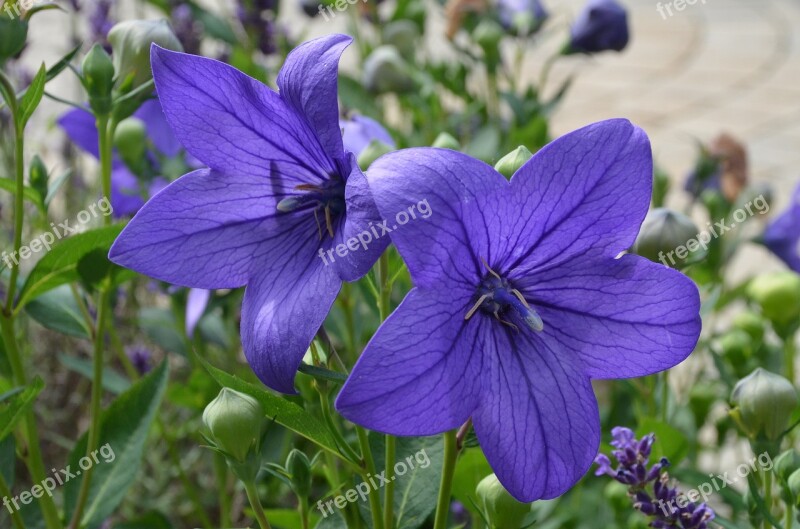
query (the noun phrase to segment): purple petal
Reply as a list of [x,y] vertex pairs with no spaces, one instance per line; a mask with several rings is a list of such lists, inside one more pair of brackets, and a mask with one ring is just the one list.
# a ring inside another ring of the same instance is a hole
[[91,113],[85,110],[77,109],[73,109],[62,115],[58,120],[58,124],[66,133],[70,140],[74,143],[81,149],[96,158],[99,158],[98,135],[95,119]]
[[356,115],[349,119],[343,119],[339,121],[339,125],[342,131],[342,140],[344,145],[344,149],[358,156],[373,140],[377,140],[391,147],[395,147],[394,140],[385,128],[377,121],[366,116],[360,115]]
[[[416,285],[420,287],[442,288],[442,282],[457,283],[472,293],[485,272],[481,259],[490,259],[489,235],[486,227],[489,223],[477,205],[479,198],[499,192],[508,187],[507,181],[491,167],[466,155],[447,149],[413,148],[390,153],[381,157],[370,166],[367,176],[376,205],[391,232],[391,237],[407,264]],[[412,207],[417,211],[426,207],[430,212],[429,219],[419,217],[401,226],[397,225],[398,214],[407,213]]]
[[248,283],[243,300],[241,327],[242,342],[246,358],[257,376],[270,388],[288,394],[294,394],[294,378],[302,359],[315,335],[322,325],[341,287],[341,282],[332,267],[324,265],[316,253],[317,247],[316,233],[309,233],[304,224],[284,234],[284,245],[258,261],[258,275]]
[[480,394],[482,355],[496,355],[493,344],[482,339],[480,322],[465,321],[463,316],[468,309],[469,297],[453,299],[452,293],[440,290],[412,289],[398,309],[384,322],[361,356],[336,401],[336,408],[347,419],[373,430],[398,435],[433,435],[461,426],[476,408]]
[[267,185],[290,187],[285,192],[299,184],[320,182],[336,170],[336,165],[327,155],[306,120],[269,88],[232,67],[215,60],[166,50],[153,46],[152,61],[155,82],[162,107],[175,135],[189,153],[209,167],[228,174],[262,178]]
[[187,297],[186,316],[186,335],[193,338],[194,331],[197,324],[203,315],[210,299],[211,291],[203,289],[190,289]]
[[328,155],[335,160],[343,155],[342,136],[339,126],[337,89],[339,60],[346,47],[353,41],[348,35],[333,34],[305,42],[290,52],[279,74],[277,81],[281,96],[286,101],[300,114],[304,115],[319,138]]
[[355,281],[367,273],[383,252],[391,241],[389,235],[383,235],[380,229],[372,227],[380,224],[380,215],[376,207],[365,176],[358,167],[354,157],[351,153],[350,158],[353,169],[346,183],[346,197],[347,212],[343,226],[337,231],[331,248],[335,250],[340,244],[347,248],[344,258],[334,252],[326,260],[334,259],[337,272],[343,281]]
[[584,366],[582,371],[593,378],[622,378],[649,375],[677,365],[693,351],[701,330],[699,293],[694,283],[680,272],[633,255],[626,255],[619,259],[576,259],[552,270],[514,281],[539,313],[544,323],[544,335],[561,344],[564,350]]
[[767,227],[763,236],[764,244],[777,256],[781,259],[793,270],[800,273],[800,186],[798,186],[793,194],[792,202],[787,210],[773,220]]
[[546,263],[550,266],[587,253],[615,257],[633,244],[650,204],[653,168],[650,144],[644,132],[626,120],[617,119],[600,122],[563,136],[542,149],[513,176],[511,186],[519,204],[523,205],[518,214],[522,221],[517,224],[525,236],[520,238],[518,252],[507,264],[507,269],[534,270]]
[[235,179],[212,170],[202,169],[184,176],[169,185],[150,200],[129,223],[112,246],[109,256],[112,261],[146,275],[177,285],[205,289],[238,288],[247,282],[251,274],[251,262],[271,250],[267,241],[282,240],[272,236],[282,230],[276,226],[276,201],[269,188],[260,179],[238,175]]
[[572,361],[568,350],[556,348],[540,335],[499,331],[495,325],[494,338],[498,354],[483,355],[487,365],[483,366],[484,385],[480,405],[473,418],[474,428],[486,457],[503,486],[518,500],[524,502],[554,498],[564,493],[586,473],[598,452],[600,437],[600,428],[597,404],[588,378],[581,373],[581,367]]
[[162,154],[171,157],[177,156],[181,150],[181,146],[168,124],[160,103],[157,99],[152,99],[145,102],[137,111],[134,115],[144,123],[148,136],[157,150]]

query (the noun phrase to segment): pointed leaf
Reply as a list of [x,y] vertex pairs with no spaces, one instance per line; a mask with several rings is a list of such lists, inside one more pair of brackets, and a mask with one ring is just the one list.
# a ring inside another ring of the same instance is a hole
[[44,387],[44,382],[37,376],[22,392],[7,400],[5,404],[0,405],[0,437],[0,441],[11,434],[18,423],[30,409],[38,395]]
[[44,94],[47,72],[44,64],[42,64],[31,84],[19,101],[19,118],[23,127],[29,120],[40,103]]

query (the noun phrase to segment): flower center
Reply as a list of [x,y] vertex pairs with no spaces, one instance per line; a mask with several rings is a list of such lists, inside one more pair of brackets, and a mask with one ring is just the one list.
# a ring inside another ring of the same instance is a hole
[[320,240],[323,236],[322,218],[324,218],[326,230],[330,236],[334,238],[334,220],[346,210],[345,193],[345,182],[337,175],[331,175],[330,179],[320,184],[301,184],[294,188],[299,194],[286,197],[277,204],[277,210],[284,213],[288,213],[300,210],[312,210],[317,224]]
[[481,282],[476,290],[476,302],[465,316],[465,320],[469,319],[479,310],[492,315],[500,322],[513,328],[519,330],[517,326],[506,319],[510,315],[515,314],[530,329],[538,332],[543,330],[543,321],[536,311],[531,307],[521,292],[511,286],[508,280],[502,277],[495,272],[484,262],[489,273]]

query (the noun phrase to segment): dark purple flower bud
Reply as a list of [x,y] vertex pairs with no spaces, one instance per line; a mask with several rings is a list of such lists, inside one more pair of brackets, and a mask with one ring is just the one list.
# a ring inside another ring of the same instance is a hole
[[182,3],[173,8],[171,14],[171,20],[174,32],[178,39],[181,43],[186,53],[194,54],[198,54],[200,50],[201,38],[201,28],[192,11],[191,7],[186,4]]
[[111,50],[107,37],[109,32],[115,23],[110,15],[112,5],[111,0],[95,0],[93,8],[88,18],[89,22],[90,38],[92,42],[100,43],[109,53]]
[[590,0],[571,28],[571,38],[566,53],[595,53],[608,50],[621,51],[627,46],[629,39],[629,32],[626,10],[614,0]]
[[143,375],[149,372],[152,368],[152,354],[148,349],[141,345],[136,345],[125,349],[126,354],[139,374]]

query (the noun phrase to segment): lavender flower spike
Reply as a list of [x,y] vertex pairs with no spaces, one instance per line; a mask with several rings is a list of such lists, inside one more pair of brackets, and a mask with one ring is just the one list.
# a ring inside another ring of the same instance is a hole
[[457,428],[470,418],[486,457],[505,488],[522,503],[561,495],[588,470],[598,450],[600,434],[598,408],[589,380],[643,376],[672,367],[690,355],[700,334],[699,295],[695,284],[680,273],[634,255],[617,256],[632,245],[650,204],[653,159],[646,134],[625,120],[609,120],[572,132],[542,149],[515,173],[510,183],[490,166],[455,151],[419,147],[387,154],[369,166],[370,189],[383,218],[389,218],[416,201],[427,200],[434,214],[429,221],[405,225],[392,233],[392,239],[407,264],[415,287],[368,344],[337,399],[337,409],[348,419],[376,431],[398,435],[432,435]]
[[294,376],[306,350],[322,324],[343,282],[363,277],[389,243],[379,239],[367,247],[349,251],[344,258],[330,251],[368,229],[370,222],[378,223],[379,215],[354,156],[343,148],[338,118],[337,77],[339,57],[352,39],[344,35],[330,35],[303,44],[290,53],[277,79],[279,93],[227,65],[214,60],[153,48],[152,63],[157,92],[172,130],[190,154],[209,167],[179,178],[147,203],[122,232],[109,253],[112,261],[163,281],[201,289],[245,288],[241,327],[244,352],[253,370],[266,385],[284,393],[294,393]]

